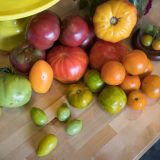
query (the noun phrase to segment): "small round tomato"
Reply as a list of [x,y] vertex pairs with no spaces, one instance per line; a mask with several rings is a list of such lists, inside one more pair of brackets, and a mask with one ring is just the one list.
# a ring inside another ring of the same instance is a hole
[[141,42],[143,45],[143,46],[147,47],[151,46],[153,38],[151,35],[147,34],[145,36],[144,34],[141,38]]
[[85,73],[84,77],[84,81],[85,83],[92,92],[98,92],[103,88],[104,84],[103,80],[101,79],[100,74],[97,70],[89,70]]
[[155,39],[157,40],[154,40],[152,44],[152,48],[155,50],[160,50],[160,39]]
[[82,84],[73,84],[69,86],[67,92],[67,99],[70,104],[74,107],[80,109],[87,108],[91,102],[93,98],[93,94],[92,93],[89,89],[90,88],[88,88]]
[[143,110],[146,106],[147,102],[146,98],[144,94],[137,90],[130,92],[130,94],[128,96],[128,106],[135,110]]
[[124,91],[128,93],[129,92],[133,90],[138,90],[140,88],[141,82],[139,77],[137,76],[133,76],[127,75],[124,80],[121,84],[120,86]]
[[148,97],[153,98],[160,98],[160,77],[157,75],[150,75],[148,76],[147,76],[143,79],[142,84],[142,89],[143,91]]
[[44,93],[48,92],[48,91],[52,84],[53,78],[53,71],[51,67],[46,61],[42,60],[38,60],[32,67],[29,74],[29,79],[31,83],[33,90],[38,93]]

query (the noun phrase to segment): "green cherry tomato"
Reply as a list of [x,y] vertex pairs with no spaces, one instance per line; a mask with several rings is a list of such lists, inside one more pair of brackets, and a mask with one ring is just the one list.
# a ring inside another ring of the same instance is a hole
[[153,50],[159,50],[160,52],[160,39],[155,39],[157,40],[153,40],[152,47]]
[[141,38],[141,42],[143,45],[143,46],[147,47],[151,46],[153,38],[151,35],[147,34],[145,36],[144,34]]
[[58,109],[57,113],[57,117],[59,121],[63,122],[69,119],[69,118],[71,114],[71,112],[66,103],[63,103]]
[[84,77],[84,81],[85,83],[91,91],[96,93],[97,92],[98,92],[103,88],[104,84],[103,80],[101,79],[100,74],[98,71],[94,70],[89,70],[85,73]]
[[91,102],[93,98],[93,96],[92,92],[89,90],[90,89],[82,84],[73,84],[69,86],[67,92],[67,99],[70,104],[74,107],[79,109],[83,109],[88,107]]
[[67,134],[72,136],[77,134],[82,130],[83,126],[82,121],[80,120],[75,119],[70,121],[69,121],[66,127],[66,130]]
[[32,108],[31,109],[31,116],[34,123],[38,126],[43,126],[47,124],[48,120],[48,118],[44,111],[39,108],[34,107]]
[[56,148],[58,141],[57,137],[55,135],[51,134],[48,135],[41,140],[36,151],[36,153],[38,157],[42,157],[47,155]]

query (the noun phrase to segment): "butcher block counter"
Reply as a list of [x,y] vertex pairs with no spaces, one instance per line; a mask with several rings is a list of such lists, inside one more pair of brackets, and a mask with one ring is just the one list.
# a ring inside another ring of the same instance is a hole
[[[71,107],[72,113],[72,117],[77,118],[82,120],[84,125],[83,130],[77,136],[69,136],[66,134],[64,124],[60,123],[56,118],[56,111],[60,104],[66,101],[65,94],[67,86],[55,80],[50,90],[47,94],[39,94],[33,93],[31,100],[26,106],[16,109],[3,109],[3,113],[0,119],[0,160],[36,160],[40,159],[45,160],[125,160],[138,159],[159,139],[160,133],[160,100],[154,101],[150,99],[146,109],[142,112],[137,112],[132,110],[127,107],[117,115],[112,116],[102,110],[96,100],[95,98],[89,108],[85,110],[78,110]],[[49,133],[55,134],[59,140],[57,148],[47,156],[43,158],[37,158],[35,151],[37,146],[42,138]],[[33,107],[39,107],[45,111],[49,118],[49,122],[44,128],[36,127],[33,123],[30,116],[30,108]],[[50,9],[54,11],[62,17],[78,11],[75,4],[78,2],[71,0],[62,0]],[[0,54],[0,67],[9,65],[8,55]],[[160,75],[160,62],[153,62],[154,66],[154,72],[152,72]]]

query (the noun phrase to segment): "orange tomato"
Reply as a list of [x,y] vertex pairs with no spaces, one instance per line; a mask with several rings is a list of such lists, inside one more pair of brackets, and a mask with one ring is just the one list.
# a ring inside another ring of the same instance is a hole
[[153,98],[160,98],[160,76],[156,75],[149,75],[145,77],[142,82],[142,90],[148,97]]
[[133,90],[138,90],[140,88],[141,82],[139,76],[133,76],[127,75],[124,80],[120,85],[121,88],[127,93]]
[[135,90],[131,92],[130,93],[128,96],[128,106],[135,110],[144,110],[146,106],[147,102],[146,98],[144,94],[137,90]]
[[141,79],[142,78],[150,74],[151,74],[151,73],[153,70],[153,65],[150,59],[148,59],[148,63],[146,68],[143,74],[140,75]]
[[38,60],[32,67],[29,74],[29,79],[31,83],[32,87],[33,90],[38,93],[46,93],[48,91],[52,84],[53,78],[53,71],[51,67],[46,61],[42,60]]
[[129,53],[129,54],[124,57],[122,61],[123,61],[123,64],[127,72],[132,75],[139,75],[145,72],[145,70],[148,64],[148,59],[146,55],[143,51],[139,50],[134,50]]
[[126,74],[125,69],[121,63],[117,61],[109,61],[103,65],[101,71],[101,76],[104,82],[110,85],[118,85],[122,83],[124,79]]

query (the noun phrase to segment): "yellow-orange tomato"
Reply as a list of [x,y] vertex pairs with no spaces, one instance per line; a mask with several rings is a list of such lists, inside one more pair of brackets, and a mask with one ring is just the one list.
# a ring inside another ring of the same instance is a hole
[[142,82],[142,90],[148,97],[153,98],[160,98],[160,76],[156,75],[149,75],[145,77]]
[[126,74],[125,69],[121,63],[117,61],[109,61],[103,65],[101,71],[101,76],[104,82],[110,85],[118,85],[122,83],[124,79]]
[[139,50],[134,50],[132,51],[127,55],[124,57],[122,61],[123,61],[123,64],[127,72],[132,75],[139,75],[144,73],[146,68],[148,64],[148,59],[146,55],[143,51]]
[[157,39],[153,41],[152,46],[153,50],[155,50],[160,51],[160,39]]
[[103,3],[97,7],[95,13],[93,17],[93,22],[96,36],[100,39],[102,39],[106,41],[113,42],[113,43],[118,42],[130,36],[131,33],[137,21],[137,10],[135,6],[130,3],[126,1],[118,0],[110,0],[108,1]]
[[42,60],[38,60],[32,67],[29,74],[29,79],[31,83],[32,87],[33,90],[38,93],[46,93],[48,91],[52,84],[53,78],[53,71],[51,67],[46,61]]
[[146,98],[144,94],[137,90],[130,92],[130,94],[128,96],[128,101],[127,99],[128,106],[135,110],[144,110],[147,104],[147,102]]
[[134,90],[138,90],[140,88],[141,82],[139,76],[133,76],[127,75],[124,80],[120,85],[121,88],[127,93]]

